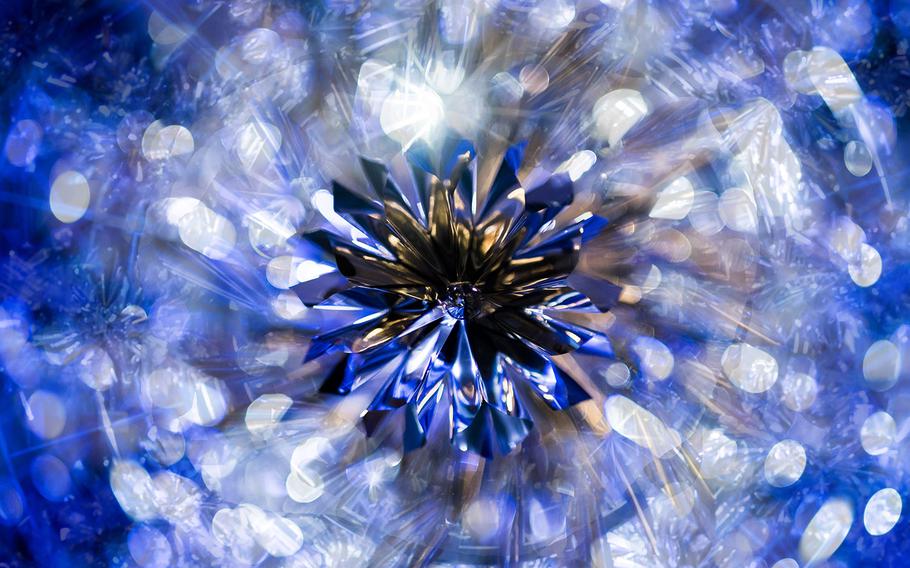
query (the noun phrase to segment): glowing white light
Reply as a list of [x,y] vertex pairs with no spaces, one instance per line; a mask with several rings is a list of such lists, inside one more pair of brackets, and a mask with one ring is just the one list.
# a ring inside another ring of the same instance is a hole
[[141,323],[148,319],[148,314],[142,307],[134,304],[129,304],[120,311],[120,317],[125,321],[131,324]]
[[163,201],[166,207],[165,214],[167,222],[172,225],[178,226],[180,219],[189,212],[202,203],[197,199],[189,197],[177,197],[175,198],[168,198]]
[[764,475],[769,484],[776,487],[785,487],[793,484],[801,477],[805,469],[807,461],[805,450],[802,445],[793,440],[784,440],[774,445],[769,451],[764,462]]
[[524,93],[524,89],[519,81],[511,74],[504,72],[500,72],[493,76],[491,80],[490,95],[491,100],[496,104],[504,106],[510,106],[518,103]]
[[163,126],[162,121],[155,121],[147,127],[142,139],[142,152],[146,159],[151,161],[160,160],[165,160],[170,158],[193,153],[195,149],[194,139],[189,130],[182,126],[178,125]]
[[[142,386],[142,395],[154,406],[162,408],[172,408],[176,409],[188,404],[193,394],[193,382],[183,373],[168,369],[156,369],[143,377]],[[182,410],[187,411],[188,407]]]
[[260,434],[269,430],[277,424],[292,405],[292,400],[287,396],[283,394],[267,394],[259,397],[248,406],[245,416],[245,423],[248,430],[252,433],[256,433]]
[[686,518],[692,511],[697,501],[697,495],[694,489],[689,485],[678,482],[671,482],[663,487],[656,497],[651,500],[650,510],[656,518],[669,521]]
[[270,56],[274,55],[280,44],[281,38],[275,31],[263,28],[259,28],[248,32],[242,41],[240,51],[242,59],[247,62],[255,65],[262,64],[268,61]]
[[273,161],[282,144],[282,135],[280,130],[272,124],[262,121],[254,121],[247,124],[240,129],[234,142],[233,149],[244,168],[250,170],[266,166]]
[[255,524],[251,523],[254,529],[256,540],[268,554],[274,557],[288,557],[297,552],[303,544],[303,534],[299,526],[289,519],[273,514],[268,514],[264,522]]
[[820,95],[831,110],[835,112],[842,110],[862,99],[862,92],[852,72],[841,56],[835,51],[826,47],[816,47],[810,53],[807,69],[809,77],[816,91]]
[[614,388],[622,388],[628,385],[631,375],[629,367],[623,363],[619,362],[616,362],[609,365],[609,367],[602,373],[610,386]]
[[632,285],[624,285],[621,291],[618,300],[623,303],[632,304],[638,303],[642,298],[642,293],[640,287]]
[[192,404],[190,410],[182,418],[201,426],[208,426],[220,422],[227,412],[227,401],[223,390],[216,381],[200,381],[196,382],[192,398]]
[[464,526],[477,538],[482,539],[486,539],[495,535],[499,528],[500,522],[500,516],[499,509],[495,501],[487,499],[479,499],[472,502],[467,508],[464,515]]
[[790,409],[799,412],[808,408],[815,402],[817,395],[817,384],[814,378],[809,375],[804,373],[794,372],[786,375],[781,381],[782,399],[784,404]]
[[324,482],[322,478],[316,471],[304,468],[296,468],[287,476],[286,483],[286,490],[289,497],[293,500],[300,503],[310,503],[321,497],[324,492],[325,488]]
[[368,59],[361,65],[357,81],[357,98],[366,104],[371,115],[375,116],[381,108],[382,103],[393,90],[395,79],[394,65],[385,61],[374,59]]
[[688,214],[689,222],[696,231],[706,236],[711,236],[721,231],[724,227],[724,223],[719,214],[718,205],[719,199],[716,193],[712,191],[699,191],[694,193],[692,207]]
[[658,193],[657,199],[649,214],[651,218],[674,220],[680,220],[686,217],[691,210],[694,200],[694,189],[690,180],[685,177],[679,177]]
[[651,450],[658,458],[680,445],[681,439],[677,432],[669,428],[656,416],[643,408],[628,398],[620,395],[609,397],[605,405],[605,414],[608,424],[620,435],[645,448]]
[[674,356],[667,346],[658,340],[647,337],[639,337],[633,342],[632,349],[634,353],[638,356],[643,373],[649,378],[656,380],[665,380],[671,373],[674,366]]
[[180,238],[186,246],[210,258],[217,260],[222,259],[228,256],[236,243],[236,230],[229,220],[213,211],[200,202],[197,202],[185,213],[180,217],[177,223]]
[[777,361],[769,353],[745,343],[730,345],[725,351],[721,360],[721,366],[725,375],[734,385],[749,393],[763,393],[772,387],[778,378],[779,370]]
[[153,426],[149,430],[147,434],[147,440],[143,444],[159,463],[165,466],[171,466],[185,456],[186,442],[181,432],[173,432]]
[[284,291],[272,300],[272,307],[276,314],[283,319],[291,321],[301,319],[309,311],[296,293]]
[[37,435],[44,439],[52,439],[62,434],[66,421],[66,409],[60,397],[48,391],[42,390],[37,390],[29,396],[26,410],[27,426]]
[[724,224],[732,230],[745,233],[754,233],[758,226],[756,205],[751,195],[743,189],[733,188],[725,190],[718,201],[718,213]]
[[888,340],[880,340],[873,343],[867,350],[864,356],[862,365],[864,378],[874,390],[886,390],[892,387],[898,379],[902,363],[902,356],[898,347],[892,342]]
[[784,77],[786,82],[791,89],[803,94],[815,94],[816,90],[809,77],[809,70],[810,52],[799,50],[794,50],[787,54],[783,61]]
[[536,539],[553,539],[564,535],[566,526],[566,516],[561,506],[549,506],[540,499],[532,498],[528,507],[528,513],[530,534]]
[[734,473],[738,467],[737,455],[738,451],[737,443],[726,435],[722,429],[711,429],[703,433],[700,453],[701,465],[700,469],[703,476],[707,479],[717,479],[726,477]]
[[538,94],[544,91],[549,85],[550,78],[548,73],[544,67],[539,65],[526,65],[521,70],[519,74],[519,79],[524,91],[532,95]]
[[447,43],[461,45],[475,36],[479,28],[478,21],[481,17],[490,7],[484,0],[441,0],[440,5],[440,31]]
[[10,132],[4,147],[4,153],[11,164],[20,167],[27,167],[33,163],[38,154],[43,135],[43,129],[39,123],[28,119],[17,122]]
[[652,244],[654,251],[659,255],[673,263],[678,263],[686,261],[691,255],[692,251],[692,245],[688,238],[682,232],[672,228],[667,228],[661,230],[655,237]]
[[546,28],[555,29],[561,29],[571,24],[575,18],[576,12],[574,0],[542,0],[537,2],[531,13],[531,17],[539,25]]
[[638,91],[627,89],[620,89],[609,92],[594,104],[593,115],[595,122],[595,132],[598,137],[607,141],[610,146],[616,146],[630,129],[638,123],[649,111],[647,103]]
[[236,446],[226,441],[212,440],[208,444],[203,445],[201,451],[198,446],[191,448],[190,458],[196,468],[202,475],[204,483],[211,488],[217,488],[221,486],[221,480],[230,475],[235,469],[238,463],[238,456],[239,452]]
[[868,287],[874,285],[880,277],[882,272],[882,259],[878,251],[870,245],[863,243],[861,246],[861,259],[856,263],[851,263],[848,267],[848,271],[854,283],[861,287]]
[[897,435],[897,430],[895,421],[888,412],[881,411],[873,414],[865,420],[860,430],[860,438],[863,449],[869,454],[875,456],[885,454],[893,445]]
[[79,361],[78,366],[78,376],[85,384],[94,389],[100,391],[106,390],[115,383],[117,378],[113,362],[107,351],[99,347],[93,346],[88,348]]
[[158,511],[160,517],[173,524],[184,524],[196,521],[201,497],[199,489],[191,480],[168,470],[164,470],[156,473],[152,478],[152,483],[155,493],[155,500]]
[[213,523],[213,533],[218,532],[217,540],[223,540],[230,548],[231,555],[246,565],[252,565],[262,560],[265,552],[259,540],[260,534],[268,519],[268,514],[257,506],[250,503],[241,503],[236,509],[220,516],[218,527]]
[[311,463],[321,459],[331,452],[331,445],[328,439],[319,436],[310,438],[296,448],[292,454],[290,462],[292,470],[308,468]]
[[857,177],[862,177],[869,173],[873,166],[873,158],[865,144],[861,141],[852,140],[845,145],[844,156],[845,166],[851,174]]
[[158,513],[155,498],[155,490],[150,476],[146,470],[138,464],[131,461],[115,460],[110,471],[110,482],[112,491],[120,506],[127,515],[138,521],[150,520],[156,518]]
[[566,161],[557,168],[554,173],[559,173],[566,172],[572,181],[576,181],[596,163],[597,159],[596,154],[589,150],[584,150],[574,154]]
[[214,538],[223,545],[230,546],[233,544],[233,534],[238,523],[237,519],[238,515],[235,510],[227,507],[218,510],[213,516],[211,531]]
[[249,240],[252,247],[256,250],[284,245],[296,232],[290,220],[299,222],[302,215],[302,205],[294,200],[292,207],[296,208],[298,215],[288,211],[283,214],[276,214],[266,210],[260,210],[246,216],[245,220],[248,226]]
[[128,549],[134,561],[140,566],[147,568],[166,568],[171,565],[172,549],[166,537],[158,530],[152,527],[143,525],[134,525],[130,532],[128,539]]
[[831,247],[846,261],[851,264],[860,263],[862,254],[862,246],[865,242],[866,236],[862,228],[854,223],[849,217],[843,216],[836,220],[833,230],[830,236]]
[[51,187],[49,199],[50,210],[57,219],[64,223],[72,223],[80,219],[85,213],[90,202],[91,192],[88,181],[81,173],[70,170],[62,173],[55,179]]
[[724,134],[738,151],[730,162],[729,173],[741,186],[745,194],[735,191],[723,197],[719,206],[721,215],[730,228],[742,232],[755,233],[758,215],[781,220],[788,231],[806,222],[807,209],[800,204],[798,199],[800,183],[802,176],[801,163],[783,135],[784,121],[775,105],[767,100],[761,98],[750,104],[735,118]]
[[302,283],[309,282],[327,274],[329,274],[335,271],[335,267],[307,259],[302,259],[296,264],[295,276],[298,282]]
[[389,94],[383,102],[380,114],[380,124],[384,132],[391,138],[403,146],[408,147],[420,138],[427,138],[442,121],[445,115],[443,101],[435,91],[423,85],[407,84]]
[[160,45],[175,45],[183,42],[189,35],[187,31],[176,25],[155,10],[150,15],[147,28],[149,35],[154,42]]
[[884,488],[872,495],[865,508],[863,520],[866,531],[873,536],[880,536],[890,532],[899,520],[902,510],[902,498],[896,490],[891,488]]
[[465,67],[455,59],[455,54],[451,51],[446,51],[439,58],[434,60],[427,71],[426,76],[426,80],[429,86],[436,92],[445,95],[453,94],[463,82],[465,75]]
[[334,211],[334,195],[329,191],[324,189],[320,189],[313,194],[311,201],[313,206],[334,230],[362,248],[366,249],[379,254],[381,256],[388,256],[380,248],[373,245],[373,240],[360,230]]
[[303,260],[292,256],[279,256],[270,260],[266,267],[266,277],[270,284],[276,288],[281,289],[288,289],[299,283],[296,272],[297,264]]
[[844,499],[834,498],[824,503],[808,524],[800,539],[799,546],[800,557],[804,563],[814,565],[825,561],[838,549],[846,537],[853,521],[853,510],[851,504]]
[[643,294],[649,294],[659,287],[663,279],[663,274],[659,267],[655,265],[651,265],[646,276],[640,285],[641,290]]

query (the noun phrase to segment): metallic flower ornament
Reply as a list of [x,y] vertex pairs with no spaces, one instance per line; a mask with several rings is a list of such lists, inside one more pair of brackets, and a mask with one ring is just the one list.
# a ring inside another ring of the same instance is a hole
[[[576,288],[583,280],[573,278],[582,238],[603,223],[589,211],[570,209],[574,190],[567,174],[556,174],[526,188],[517,177],[524,147],[510,147],[490,183],[480,181],[474,148],[465,142],[449,143],[435,164],[426,145],[408,152],[408,167],[393,171],[381,164],[364,158],[361,165],[372,194],[366,196],[335,182],[333,189],[335,212],[351,225],[335,220],[335,235],[310,234],[309,239],[332,251],[338,270],[348,282],[317,306],[332,323],[317,338],[310,357],[343,352],[322,390],[342,394],[374,381],[383,383],[363,417],[368,435],[373,433],[393,415],[403,414],[405,449],[423,446],[438,406],[448,404],[450,438],[457,447],[489,457],[510,451],[526,437],[533,423],[526,408],[533,394],[557,411],[590,397],[552,359],[586,346],[605,345],[584,323],[584,314],[609,309],[609,295],[594,301]],[[337,287],[338,279],[326,278],[327,286]],[[312,282],[302,285],[311,295]]]

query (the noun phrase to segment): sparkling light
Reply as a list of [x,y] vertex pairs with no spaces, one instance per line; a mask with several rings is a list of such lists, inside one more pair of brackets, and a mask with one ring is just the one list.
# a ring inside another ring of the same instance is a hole
[[864,176],[870,172],[873,166],[873,159],[866,145],[861,141],[854,140],[847,143],[844,152],[844,161],[848,171],[855,176],[860,177]]
[[692,208],[694,200],[694,189],[691,182],[686,177],[682,177],[675,180],[671,183],[659,193],[655,204],[651,210],[650,215],[653,218],[673,220],[680,220],[684,218],[688,215]]
[[784,440],[777,443],[769,450],[764,463],[764,474],[768,483],[776,487],[786,487],[798,481],[805,469],[807,462],[806,452],[802,445],[793,440]]
[[444,106],[442,100],[437,93],[427,86],[412,84],[407,84],[391,92],[383,101],[381,109],[380,121],[385,134],[407,148],[417,140],[431,136],[434,130],[441,122],[445,114]]
[[825,561],[840,547],[849,532],[853,519],[853,506],[847,501],[840,498],[834,498],[825,502],[814,515],[803,532],[799,542],[799,549],[800,557],[804,563],[817,564]]
[[882,260],[880,255],[876,249],[864,243],[861,246],[860,259],[855,263],[849,265],[849,273],[851,278],[858,286],[867,287],[874,285],[879,279],[882,273]]
[[863,518],[864,527],[870,535],[879,536],[886,534],[896,525],[900,517],[902,509],[902,498],[896,490],[891,488],[886,488],[878,491],[871,496],[865,507]]
[[0,558],[25,565],[240,566],[696,566],[785,568],[906,564],[902,504],[908,470],[910,311],[906,302],[910,231],[906,156],[908,101],[904,70],[910,18],[905,0],[877,9],[870,0],[792,2],[573,0],[351,2],[195,1],[141,3],[31,2],[2,21],[0,64],[6,73],[0,197],[0,370],[6,378],[0,485]]
[[76,171],[66,171],[57,176],[51,187],[49,200],[50,210],[57,219],[64,223],[73,223],[81,219],[88,209],[91,196],[91,190],[87,179],[80,173]]
[[817,398],[818,392],[818,387],[817,383],[813,377],[804,373],[794,372],[786,375],[781,381],[782,397],[784,404],[789,408],[794,411],[800,412],[810,408]]
[[772,355],[763,350],[748,344],[735,344],[728,347],[724,352],[721,363],[724,374],[738,387],[748,393],[762,393],[770,389],[778,379],[779,372],[778,363]]
[[879,411],[866,418],[860,429],[860,436],[863,449],[870,455],[881,455],[887,452],[894,443],[896,436],[896,425],[894,420],[888,413]]
[[164,126],[161,121],[155,121],[147,127],[142,139],[142,153],[149,160],[163,160],[193,153],[195,146],[194,140],[189,130],[179,125]]
[[42,390],[37,390],[29,396],[26,408],[27,423],[30,429],[41,438],[48,439],[56,438],[62,433],[65,426],[67,414],[64,404],[60,397],[50,392]]
[[611,427],[620,435],[649,450],[659,457],[663,456],[678,446],[682,442],[679,434],[665,425],[658,417],[638,405],[628,398],[620,395],[609,397],[605,406],[605,416]]
[[208,257],[216,260],[226,258],[230,253],[236,242],[236,231],[232,223],[226,218],[216,213],[200,202],[194,202],[186,213],[180,216],[177,222],[180,238],[186,246]]
[[596,134],[607,142],[611,147],[617,145],[631,128],[647,115],[649,110],[646,102],[640,92],[630,89],[617,89],[602,96],[595,104],[593,110]]
[[898,378],[902,363],[901,352],[895,344],[888,340],[881,340],[874,342],[866,351],[862,363],[863,376],[874,390],[886,390],[892,387]]

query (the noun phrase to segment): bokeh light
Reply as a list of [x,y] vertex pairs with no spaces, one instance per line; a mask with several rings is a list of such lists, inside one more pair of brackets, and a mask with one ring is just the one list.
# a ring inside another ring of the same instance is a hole
[[0,236],[0,564],[12,566],[434,566],[542,566],[778,568],[910,565],[910,528],[902,506],[910,488],[910,179],[908,175],[910,2],[749,0],[410,0],[369,2],[265,0],[82,2],[12,0],[0,8],[0,67],[3,71]]

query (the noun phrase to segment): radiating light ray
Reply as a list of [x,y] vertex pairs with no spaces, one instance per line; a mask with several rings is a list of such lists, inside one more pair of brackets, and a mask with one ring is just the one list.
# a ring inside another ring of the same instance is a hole
[[[54,556],[73,564],[287,563],[316,566],[467,564],[744,565],[901,563],[903,522],[884,488],[903,489],[907,343],[903,260],[907,255],[903,91],[899,47],[906,33],[899,5],[873,10],[860,0],[808,7],[788,3],[546,2],[532,8],[511,2],[346,4],[199,0],[118,7],[30,5],[0,26],[0,66],[11,69],[1,199],[8,207],[0,242],[13,252],[0,258],[0,363],[10,406],[1,434],[0,521],[10,528],[0,547],[14,562]],[[467,154],[479,167],[435,199],[414,166],[448,177],[447,156]],[[456,252],[470,249],[490,195],[499,229],[475,272]],[[834,494],[864,508],[863,527],[818,522]],[[360,156],[388,166],[394,189],[382,170],[363,171]],[[621,425],[610,400],[635,404]],[[491,332],[457,327],[485,320],[500,325]],[[427,249],[421,231],[432,225],[441,240]],[[561,231],[573,221],[587,226],[567,241]],[[633,104],[627,121],[618,120],[619,104]],[[55,185],[74,172],[86,183]],[[785,442],[805,460],[774,450]],[[526,141],[523,160],[508,149]],[[502,272],[502,282],[475,285]]]

